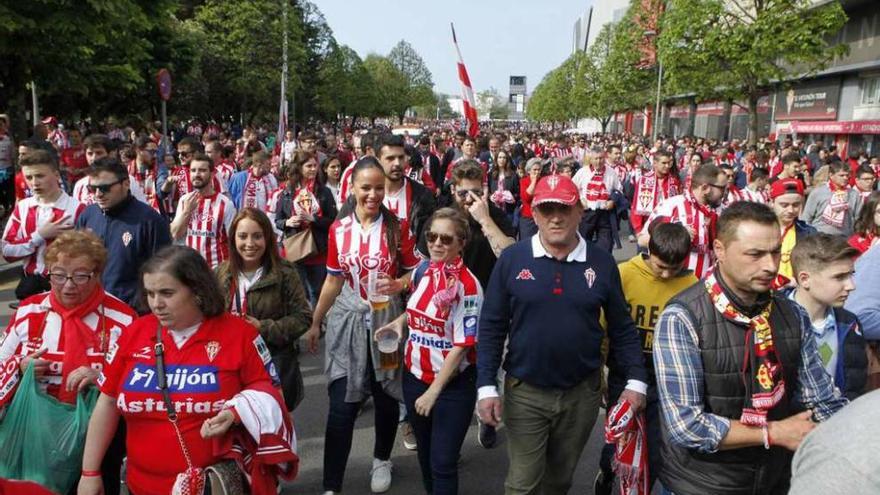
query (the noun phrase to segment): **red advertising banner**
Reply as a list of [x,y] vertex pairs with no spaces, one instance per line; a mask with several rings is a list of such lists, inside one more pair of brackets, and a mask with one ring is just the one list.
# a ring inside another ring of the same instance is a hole
[[699,115],[710,115],[721,116],[724,114],[724,110],[725,104],[721,101],[710,101],[708,102],[704,102],[697,105],[696,114]]
[[679,119],[688,118],[690,115],[690,106],[674,106],[669,109],[669,118]]
[[[770,113],[771,107],[770,96],[763,96],[758,99],[757,110],[759,114],[766,113]],[[731,113],[734,115],[748,115],[748,103],[744,101],[739,101],[731,106]],[[777,120],[783,120],[782,118]]]
[[874,120],[872,121],[852,121],[830,122],[801,122],[799,121],[791,122],[790,127],[792,133],[801,134],[880,134],[880,121]]

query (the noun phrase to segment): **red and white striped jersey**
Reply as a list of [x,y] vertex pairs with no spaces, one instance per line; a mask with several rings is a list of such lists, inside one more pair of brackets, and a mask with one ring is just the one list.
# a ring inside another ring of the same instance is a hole
[[[63,370],[62,365],[64,354],[64,337],[62,333],[62,320],[59,314],[51,310],[50,296],[48,292],[29,297],[23,301],[7,327],[0,349],[0,408],[12,398],[14,390],[19,380],[19,365],[22,358],[40,349],[47,349],[41,358],[51,362],[47,374],[38,379],[40,386],[52,396],[57,398],[61,383]],[[116,342],[122,333],[136,317],[136,313],[126,304],[105,291],[102,303],[94,311],[83,318],[83,323],[96,332],[99,348],[91,348],[86,351],[88,361],[94,369],[101,371],[105,361],[105,354]]]
[[386,239],[386,223],[381,215],[367,228],[363,227],[354,213],[346,217],[337,219],[331,226],[328,239],[327,268],[330,274],[345,277],[346,282],[353,290],[358,291],[363,299],[367,299],[367,278],[370,270],[376,270],[391,277],[396,277],[399,271],[410,271],[420,262],[415,250],[415,240],[406,221],[400,221],[400,243],[397,254],[391,256]]
[[770,203],[769,195],[764,191],[755,191],[747,187],[740,189],[732,186],[728,191],[723,204],[725,207],[737,201],[748,201],[766,204]]
[[[420,279],[408,301],[407,308],[407,320],[409,335],[405,350],[405,366],[415,377],[430,385],[439,373],[447,354],[457,345],[471,348],[458,367],[461,372],[477,361],[474,348],[477,342],[477,332],[480,312],[483,300],[483,293],[480,283],[459,257],[458,264],[446,273],[447,283],[439,280],[445,275],[432,264]],[[452,287],[449,282],[454,283],[455,296],[450,306],[444,310],[435,304],[434,296],[438,293],[438,288]],[[457,280],[452,272],[458,272]]]
[[[228,246],[228,232],[237,210],[231,200],[226,195],[215,192],[209,196],[201,197],[198,205],[190,218],[185,238],[185,244],[199,252],[206,260],[209,266],[213,269],[229,257]],[[176,215],[183,216],[183,203],[188,196],[199,192],[192,192],[181,198],[177,206]]]
[[221,188],[220,191],[225,191],[229,180],[236,171],[234,164],[229,159],[225,159],[216,165],[214,176],[218,178],[221,184]]
[[[188,167],[178,167],[175,174],[178,178],[175,193],[177,199],[193,191]],[[217,174],[215,172],[212,176],[212,183],[214,191],[218,191],[222,193],[226,193],[226,183],[218,178]]]
[[401,220],[407,220],[410,209],[412,206],[412,188],[408,178],[403,178],[404,184],[396,193],[390,193],[387,189],[383,201],[384,205]]
[[69,147],[69,142],[67,137],[65,133],[60,129],[55,129],[49,133],[47,139],[59,152]]
[[[95,203],[94,195],[88,191],[89,180],[89,176],[87,175],[77,181],[74,186],[72,192],[72,197],[78,202],[87,206]],[[129,174],[130,192],[135,198],[145,203],[150,204],[140,183],[135,176]]]
[[52,240],[43,238],[37,232],[40,227],[50,222],[56,221],[66,216],[69,217],[69,224],[73,225],[85,206],[63,192],[53,204],[40,204],[35,197],[28,197],[17,202],[5,228],[2,241],[2,255],[9,262],[24,259],[24,271],[26,275],[38,274],[46,275],[48,271],[44,260],[45,252]]
[[692,242],[691,251],[688,259],[687,268],[693,271],[696,278],[702,278],[714,264],[714,255],[712,244],[715,236],[713,219],[704,213],[696,206],[692,196],[689,192],[668,198],[658,205],[645,223],[642,232],[646,234],[650,225],[659,217],[667,218],[672,223],[678,223],[695,232]]
[[572,148],[568,147],[557,147],[550,148],[550,157],[554,159],[562,159],[571,156],[573,156],[573,152]]
[[266,212],[275,232],[279,243],[283,238],[283,231],[274,224],[277,217],[278,207],[281,196],[287,187],[285,182],[285,184],[280,185],[280,187],[271,193],[267,206]]

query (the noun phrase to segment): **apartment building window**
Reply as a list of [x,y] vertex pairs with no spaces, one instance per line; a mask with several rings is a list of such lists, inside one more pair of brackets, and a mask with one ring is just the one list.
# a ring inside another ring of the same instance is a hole
[[860,81],[860,105],[880,105],[880,75],[876,76],[863,78]]

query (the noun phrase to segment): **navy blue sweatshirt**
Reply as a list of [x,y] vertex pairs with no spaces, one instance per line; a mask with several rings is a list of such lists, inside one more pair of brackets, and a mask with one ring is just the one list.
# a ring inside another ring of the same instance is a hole
[[107,263],[103,273],[102,282],[105,290],[131,306],[136,308],[136,297],[139,284],[139,271],[142,264],[161,248],[171,244],[170,228],[168,221],[151,207],[129,195],[127,199],[105,212],[96,204],[89,205],[77,219],[76,228],[91,230],[101,237],[108,252]]
[[646,382],[647,377],[637,331],[631,318],[623,294],[618,268],[611,254],[583,242],[563,261],[546,256],[534,257],[535,246],[540,254],[544,252],[537,235],[530,239],[521,241],[503,251],[494,268],[487,288],[481,313],[477,349],[477,387],[496,385],[496,374],[501,363],[505,340],[509,338],[508,351],[503,365],[507,373],[534,386],[553,389],[569,389],[579,384],[602,365],[600,348],[604,333],[599,321],[602,310],[606,317],[611,348],[619,368],[627,378]]

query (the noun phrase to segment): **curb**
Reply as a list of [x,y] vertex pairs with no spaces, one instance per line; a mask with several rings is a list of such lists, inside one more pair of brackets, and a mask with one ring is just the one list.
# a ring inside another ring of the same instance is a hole
[[19,279],[21,275],[21,262],[16,262],[12,263],[0,265],[0,283],[5,283],[13,281]]

